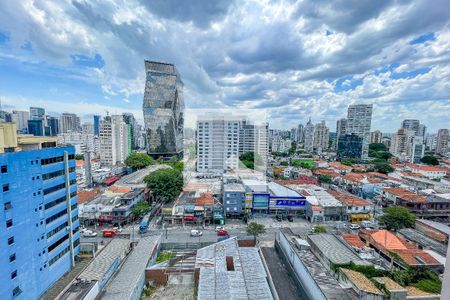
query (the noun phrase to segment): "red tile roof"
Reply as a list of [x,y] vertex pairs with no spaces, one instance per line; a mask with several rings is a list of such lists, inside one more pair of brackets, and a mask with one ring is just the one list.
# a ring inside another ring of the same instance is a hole
[[383,192],[384,191],[391,194],[396,196],[406,201],[415,203],[420,202],[426,202],[426,197],[422,195],[419,195],[415,193],[405,189],[398,187],[386,187],[388,188],[383,188]]
[[362,248],[366,245],[365,244],[360,238],[357,234],[343,234],[342,236],[347,243],[351,246],[357,248]]
[[100,193],[100,189],[96,188],[97,189],[87,190],[83,190],[78,192],[77,195],[77,203],[80,204],[91,201],[92,200]]
[[324,168],[318,168],[313,171],[313,173],[316,175],[327,175],[332,177],[333,178],[340,177],[341,175],[337,173],[332,170],[331,170]]
[[441,167],[435,166],[427,166],[411,165],[410,167],[415,170],[417,170],[429,172],[443,172],[447,171]]
[[333,190],[327,190],[327,192],[333,196],[342,203],[348,206],[369,206],[369,202],[361,198],[354,195],[351,195],[340,192]]
[[208,193],[205,193],[199,196],[195,201],[195,206],[212,206],[214,203],[214,199],[212,195]]
[[333,168],[341,171],[347,171],[352,169],[352,167],[350,166],[345,165],[339,162],[330,162],[328,165]]

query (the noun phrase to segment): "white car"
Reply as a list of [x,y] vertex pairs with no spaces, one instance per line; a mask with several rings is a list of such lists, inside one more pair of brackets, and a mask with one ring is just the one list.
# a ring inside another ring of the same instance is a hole
[[352,224],[348,227],[352,230],[359,230],[361,228],[359,224]]
[[196,230],[191,230],[190,235],[193,237],[202,236],[203,232],[202,234],[202,231]]
[[93,232],[92,230],[86,230],[83,232],[83,236],[86,237],[93,237],[97,236],[97,232]]
[[225,226],[217,226],[215,229],[216,232],[220,230],[225,230],[224,227]]
[[123,229],[121,228],[123,227],[113,227],[113,228],[117,233],[121,233]]

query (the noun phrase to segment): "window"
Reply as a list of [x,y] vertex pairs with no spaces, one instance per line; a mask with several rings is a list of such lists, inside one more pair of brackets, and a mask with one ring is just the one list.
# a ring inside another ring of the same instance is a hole
[[8,192],[9,190],[9,184],[3,184],[3,192]]
[[13,226],[13,221],[14,220],[10,219],[6,221],[6,227],[9,228]]
[[20,288],[19,287],[15,287],[13,290],[12,295],[13,293],[13,297],[15,297],[19,296],[22,292]]
[[17,270],[14,270],[11,274],[11,279],[13,279],[17,277]]
[[8,245],[10,245],[14,244],[14,237],[10,237],[9,239],[8,237]]
[[1,168],[1,173],[7,173],[7,166],[6,165],[2,165]]
[[15,261],[16,259],[16,254],[15,253],[9,256],[9,262],[11,263]]
[[9,201],[7,202],[5,202],[4,205],[4,210],[6,211],[12,208],[11,202]]

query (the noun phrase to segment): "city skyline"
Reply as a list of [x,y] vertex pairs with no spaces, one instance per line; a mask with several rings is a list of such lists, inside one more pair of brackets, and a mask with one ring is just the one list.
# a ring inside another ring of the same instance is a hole
[[141,61],[148,59],[176,64],[185,83],[185,100],[187,109],[209,108],[248,109],[269,109],[268,119],[274,128],[290,128],[307,122],[310,115],[315,123],[324,119],[329,126],[345,115],[348,104],[374,103],[373,128],[386,132],[395,132],[401,119],[419,119],[432,132],[448,127],[446,119],[449,110],[448,89],[445,84],[449,80],[448,45],[450,38],[448,27],[448,12],[438,3],[431,10],[425,0],[406,3],[384,2],[373,4],[348,6],[336,4],[321,5],[309,2],[292,3],[247,1],[239,5],[232,1],[217,1],[208,8],[196,0],[181,10],[174,10],[175,3],[154,2],[151,7],[134,1],[121,4],[75,2],[43,3],[7,2],[0,4],[0,93],[3,109],[22,110],[29,106],[43,106],[50,112],[76,112],[84,120],[86,114],[104,114],[106,109],[115,115],[131,111],[142,124],[141,103],[144,91],[145,76]]

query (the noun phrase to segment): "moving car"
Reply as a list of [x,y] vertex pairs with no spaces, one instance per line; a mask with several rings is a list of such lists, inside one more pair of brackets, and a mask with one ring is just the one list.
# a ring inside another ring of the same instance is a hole
[[217,226],[215,229],[216,233],[218,230],[224,230],[224,227],[222,226]]
[[97,236],[97,232],[91,231],[93,230],[86,230],[88,229],[84,230],[84,232],[82,233],[84,237],[93,237]]
[[202,234],[202,231],[196,230],[191,230],[190,235],[190,236],[195,237],[202,236],[203,232]]
[[280,222],[282,221],[282,216],[280,215],[276,215],[276,220]]
[[348,227],[352,230],[359,230],[361,228],[359,224],[352,224]]
[[293,222],[293,216],[289,215],[288,214],[287,219],[289,222]]
[[121,233],[123,229],[121,228],[123,227],[118,226],[120,227],[113,227],[113,228],[117,233]]
[[217,236],[229,236],[229,233],[225,230],[218,230],[217,232]]
[[111,237],[111,238],[115,236],[116,235],[116,231],[113,229],[106,229],[102,231],[103,238],[104,237]]

